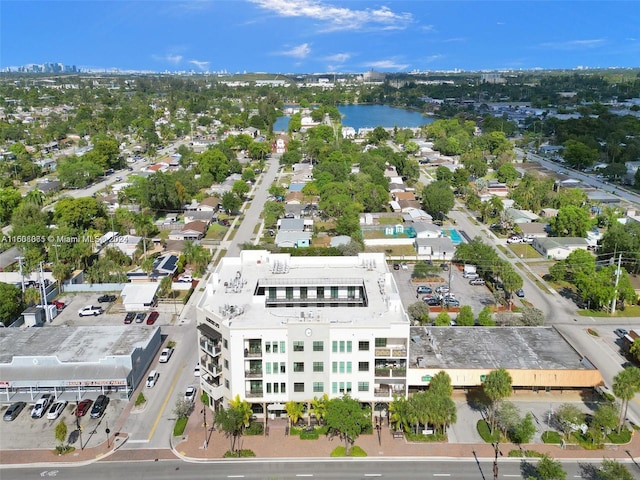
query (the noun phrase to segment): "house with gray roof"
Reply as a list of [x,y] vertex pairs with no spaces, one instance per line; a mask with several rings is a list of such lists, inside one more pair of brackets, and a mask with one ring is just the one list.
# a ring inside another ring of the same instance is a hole
[[542,255],[549,259],[560,260],[564,260],[574,251],[580,249],[587,251],[589,248],[589,243],[586,238],[576,237],[539,237],[534,239],[532,246]]
[[456,248],[451,238],[444,236],[434,238],[416,238],[414,242],[414,246],[420,258],[434,260],[450,260],[453,258]]

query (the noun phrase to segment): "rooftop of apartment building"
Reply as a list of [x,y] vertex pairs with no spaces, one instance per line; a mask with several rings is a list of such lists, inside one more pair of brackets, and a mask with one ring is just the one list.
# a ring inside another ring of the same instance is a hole
[[393,324],[409,325],[408,317],[404,311],[393,275],[389,271],[383,253],[362,253],[356,256],[320,257],[292,256],[288,254],[276,254],[261,250],[245,250],[237,257],[224,257],[206,284],[206,292],[197,306],[205,311],[206,316],[240,329],[283,328],[290,323],[331,324],[332,328],[382,327]]

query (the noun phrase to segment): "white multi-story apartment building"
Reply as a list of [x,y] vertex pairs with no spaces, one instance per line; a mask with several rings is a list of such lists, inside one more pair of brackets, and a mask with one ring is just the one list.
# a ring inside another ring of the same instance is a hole
[[332,398],[347,394],[373,406],[391,401],[394,394],[407,395],[406,379],[410,322],[403,308],[393,276],[382,253],[364,253],[348,257],[298,257],[259,250],[244,250],[239,257],[223,258],[205,285],[205,292],[198,304],[198,341],[202,388],[211,398],[211,406],[215,408],[238,395],[251,403],[256,416],[283,414],[286,401],[308,402],[325,394]]

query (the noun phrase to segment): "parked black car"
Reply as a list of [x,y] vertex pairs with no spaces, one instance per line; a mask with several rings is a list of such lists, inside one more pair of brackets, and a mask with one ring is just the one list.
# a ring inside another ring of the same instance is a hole
[[116,301],[117,297],[114,295],[110,295],[104,294],[106,295],[103,295],[98,298],[98,302],[103,303],[108,303]]
[[15,402],[8,408],[3,417],[3,420],[8,422],[16,419],[17,417],[26,406],[26,402]]
[[99,395],[96,400],[91,410],[90,415],[91,418],[98,418],[102,416],[110,400],[106,395]]

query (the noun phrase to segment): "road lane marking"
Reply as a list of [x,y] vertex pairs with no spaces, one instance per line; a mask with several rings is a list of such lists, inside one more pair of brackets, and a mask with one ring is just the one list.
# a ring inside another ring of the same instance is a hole
[[450,474],[443,473],[441,474],[437,473],[432,475],[435,477],[449,477],[452,475]]
[[172,396],[173,392],[180,377],[182,370],[183,369],[179,369],[179,371],[176,375],[168,393],[161,407],[149,433],[148,440],[152,440],[151,439],[160,421],[164,411],[168,403]]
[[366,474],[363,476],[368,477],[380,477],[383,475],[378,473],[377,473],[375,474]]
[[313,474],[296,474],[296,477],[313,477]]
[[244,478],[244,475],[228,475],[227,478]]
[[508,477],[521,478],[521,475],[509,474],[504,474],[503,477]]

